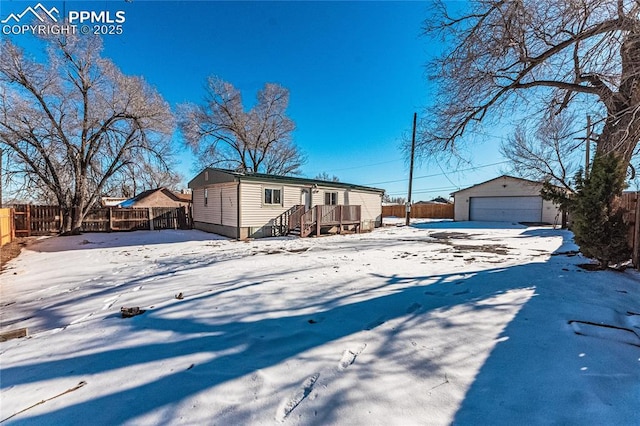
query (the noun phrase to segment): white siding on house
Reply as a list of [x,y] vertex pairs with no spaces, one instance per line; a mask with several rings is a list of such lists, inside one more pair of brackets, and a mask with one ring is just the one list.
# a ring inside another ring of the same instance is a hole
[[344,194],[346,190],[342,188],[338,189],[337,188],[325,187],[319,186],[321,187],[314,188],[312,192],[312,206],[319,205],[325,205],[325,193],[333,193],[337,192],[338,194],[337,205],[346,205],[345,201]]
[[193,189],[193,220],[197,222],[204,222],[218,225],[237,226],[237,184],[220,184],[218,185],[212,185],[207,187],[207,204],[205,207],[204,198],[205,189]]
[[237,184],[230,185],[232,186],[227,185],[223,186],[220,193],[221,200],[222,218],[222,225],[229,226],[238,226],[238,207]]
[[[302,186],[297,186],[283,185],[279,183],[267,182],[250,182],[242,181],[241,184],[241,227],[261,227],[266,225],[272,220],[295,205],[300,204]],[[281,189],[281,194],[282,204],[278,205],[264,204],[264,188]]]
[[204,189],[193,189],[192,192],[193,200],[192,213],[194,221],[198,221],[205,222],[204,201]]
[[[283,193],[283,203],[286,208],[285,210],[290,208],[295,205],[301,205],[301,192],[306,187],[300,186],[285,186]],[[307,192],[309,189],[307,186]]]
[[381,203],[382,195],[378,193],[362,192],[354,190],[344,191],[343,197],[344,197],[346,205],[361,205],[361,218],[362,222],[371,221],[380,225],[381,221],[382,205]]
[[[381,194],[340,188],[321,187],[315,188],[302,185],[280,185],[268,182],[250,182],[242,181],[241,186],[241,227],[261,227],[267,225],[270,221],[295,205],[300,205],[302,201],[301,197],[303,189],[312,192],[312,206],[325,204],[325,192],[338,192],[338,204],[345,205],[362,205],[362,220],[380,224],[381,218]],[[265,188],[282,188],[282,206],[265,205],[263,201]]]

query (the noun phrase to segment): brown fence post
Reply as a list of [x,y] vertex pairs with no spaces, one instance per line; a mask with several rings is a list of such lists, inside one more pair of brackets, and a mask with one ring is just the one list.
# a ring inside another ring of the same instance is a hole
[[112,207],[109,207],[108,210],[108,221],[109,219],[108,226],[108,231],[106,232],[112,232],[113,230],[113,216]]
[[11,219],[10,217],[11,235],[12,241],[15,240],[16,235],[15,234],[15,209],[13,208],[10,209],[10,213]]
[[633,225],[633,259],[631,259],[633,265],[636,269],[640,269],[640,265],[638,265],[638,260],[640,249],[640,225],[638,222],[640,219],[640,192],[636,192],[635,195],[636,204],[635,213],[635,219]]
[[178,229],[178,209],[181,207],[177,207],[172,213],[173,227],[174,230]]
[[25,219],[27,231],[27,237],[31,236],[31,213],[30,204],[27,204],[26,208],[26,212]]
[[154,208],[150,207],[149,206],[148,210],[149,230],[154,230],[153,215],[153,209]]

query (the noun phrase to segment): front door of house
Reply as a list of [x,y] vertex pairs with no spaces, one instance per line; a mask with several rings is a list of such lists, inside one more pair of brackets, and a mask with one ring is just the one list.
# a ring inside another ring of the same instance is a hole
[[311,207],[311,194],[309,189],[302,189],[301,192],[301,200],[300,204],[305,206],[305,211],[310,209]]

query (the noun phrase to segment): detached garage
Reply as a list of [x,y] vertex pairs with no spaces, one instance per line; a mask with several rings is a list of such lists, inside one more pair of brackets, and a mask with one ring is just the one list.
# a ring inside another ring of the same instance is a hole
[[555,224],[561,222],[561,214],[559,208],[550,201],[543,200],[540,194],[542,183],[504,175],[499,177],[453,193],[455,203],[454,208],[454,220],[459,221],[527,222],[532,223],[546,223]]

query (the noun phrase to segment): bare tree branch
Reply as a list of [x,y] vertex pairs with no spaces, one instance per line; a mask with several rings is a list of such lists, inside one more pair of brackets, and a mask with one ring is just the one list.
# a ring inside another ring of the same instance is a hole
[[27,189],[41,197],[54,200],[62,207],[64,214],[64,232],[77,232],[84,217],[104,192],[117,187],[116,182],[141,180],[131,170],[143,170],[147,173],[169,173],[172,151],[169,138],[173,129],[173,118],[168,104],[140,78],[126,76],[110,61],[101,57],[101,41],[98,37],[65,35],[65,37],[47,36],[49,59],[46,65],[27,59],[23,52],[8,39],[0,41],[0,80],[3,84],[0,94],[0,143],[5,145],[13,152],[10,173],[13,178],[27,182]]
[[570,191],[574,191],[572,179],[581,164],[580,147],[584,146],[584,142],[574,137],[574,130],[572,126],[575,121],[573,116],[564,113],[559,115],[554,115],[527,127],[525,122],[517,128],[515,132],[501,147],[502,154],[511,161],[511,173],[536,181],[546,181]]
[[529,115],[543,105],[546,118],[563,110],[581,108],[590,99],[595,102],[591,113],[607,117],[599,127],[598,153],[614,152],[628,163],[640,138],[640,120],[635,115],[640,102],[640,4],[634,0],[585,0],[577,2],[562,0],[475,0],[458,16],[452,16],[445,3],[439,2],[436,9],[440,14],[425,25],[426,34],[439,37],[453,46],[451,50],[429,63],[431,78],[438,84],[438,94],[427,114],[418,144],[418,151],[424,154],[452,148],[484,122],[501,119],[503,113]]
[[304,158],[290,137],[296,125],[285,114],[289,97],[287,90],[276,84],[267,84],[258,92],[256,105],[249,111],[244,110],[240,92],[229,83],[211,76],[208,81],[206,104],[199,106],[187,104],[179,107],[179,126],[187,145],[194,150],[202,166],[214,165],[239,170],[245,172],[261,172],[280,175],[299,174]]

